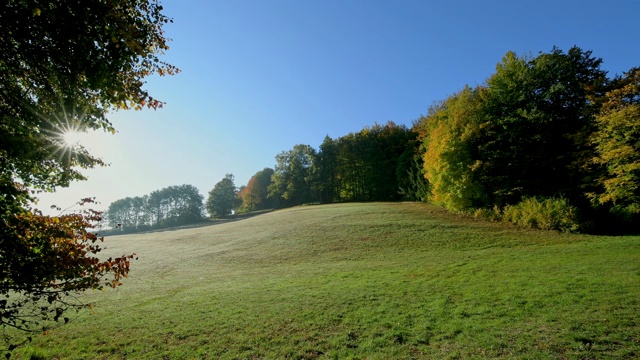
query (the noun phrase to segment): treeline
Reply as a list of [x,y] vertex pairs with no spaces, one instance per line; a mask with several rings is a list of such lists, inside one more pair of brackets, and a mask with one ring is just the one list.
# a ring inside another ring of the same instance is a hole
[[[244,187],[236,188],[232,174],[227,174],[209,193],[205,207],[211,216],[225,216],[235,211],[244,212],[306,204],[357,201],[429,201],[455,212],[514,223],[535,228],[574,231],[612,230],[638,227],[640,212],[640,69],[636,68],[610,79],[601,67],[602,60],[576,46],[565,52],[556,48],[536,56],[519,56],[509,51],[498,65],[495,72],[481,85],[465,88],[430,107],[427,114],[414,121],[412,128],[390,122],[384,125],[377,124],[335,139],[327,136],[317,150],[303,143],[277,155],[274,169],[266,168],[256,173]],[[173,215],[151,217],[154,211],[127,210],[132,214],[144,214],[130,219],[132,226],[155,226],[171,223]],[[142,209],[143,205],[128,205],[128,209]]]
[[416,122],[414,128],[420,135],[424,174],[429,184],[429,200],[454,211],[474,213],[478,216],[490,217],[532,227],[572,231],[590,228],[632,225],[640,213],[640,72],[636,67],[620,76],[608,78],[606,72],[600,68],[602,60],[591,56],[591,52],[574,47],[565,53],[557,48],[534,57],[507,53],[485,84],[473,88],[467,87],[430,108],[429,113]]
[[109,227],[125,232],[134,232],[190,224],[201,221],[204,215],[203,202],[203,197],[195,186],[189,185],[172,186],[155,191],[145,196],[129,197],[112,202],[105,214]]
[[[385,125],[376,124],[372,126],[336,139],[326,137],[318,150],[308,145],[300,144],[277,155],[275,169],[265,168],[254,175],[246,185],[236,190],[232,175],[228,174],[212,191],[207,202],[209,212],[225,216],[232,209],[247,211],[294,206],[304,204],[355,201],[394,201],[413,196],[407,190],[411,188],[410,172],[417,149],[417,134],[404,126],[390,122]],[[237,207],[233,206],[234,202],[231,193],[237,194]],[[216,205],[224,210],[215,209]],[[229,190],[221,193],[224,188]]]
[[565,52],[556,48],[536,56],[519,56],[511,52],[507,53],[486,82],[475,87],[467,87],[430,107],[428,113],[415,121],[411,130],[391,123],[384,126],[376,125],[337,139],[326,138],[318,151],[307,145],[299,145],[278,155],[270,182],[261,181],[259,186],[248,186],[239,192],[243,209],[252,210],[257,200],[277,206],[289,206],[312,202],[414,200],[429,201],[453,211],[537,228],[573,231],[621,229],[638,226],[640,211],[640,69],[636,68],[611,78],[601,68],[602,60],[576,46]]

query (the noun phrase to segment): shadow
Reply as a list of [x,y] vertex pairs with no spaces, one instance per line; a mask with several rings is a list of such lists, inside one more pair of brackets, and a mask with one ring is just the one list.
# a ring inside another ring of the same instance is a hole
[[621,216],[613,213],[608,209],[600,209],[596,210],[586,210],[583,217],[590,220],[584,225],[587,225],[584,232],[585,234],[601,236],[640,236],[640,214],[638,214],[627,216]]

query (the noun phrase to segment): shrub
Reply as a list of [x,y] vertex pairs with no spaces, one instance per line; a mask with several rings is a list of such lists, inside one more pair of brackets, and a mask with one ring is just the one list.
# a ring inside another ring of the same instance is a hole
[[479,218],[488,220],[493,221],[500,221],[502,218],[502,212],[499,206],[495,205],[492,209],[486,208],[479,208],[474,210],[473,215],[475,218]]
[[535,229],[550,230],[556,230],[564,232],[576,232],[580,230],[580,224],[577,213],[577,208],[573,207],[565,198],[524,198],[521,202],[515,205],[509,205],[505,207],[502,213],[502,221],[509,222],[521,226]]

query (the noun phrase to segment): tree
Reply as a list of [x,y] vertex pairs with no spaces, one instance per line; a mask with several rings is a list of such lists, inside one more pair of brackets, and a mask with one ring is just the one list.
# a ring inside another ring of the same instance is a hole
[[272,178],[272,183],[269,188],[269,195],[282,205],[287,206],[294,206],[316,201],[312,190],[313,186],[313,163],[316,157],[316,151],[309,145],[297,144],[292,150],[282,152],[276,156],[276,164]]
[[422,118],[417,127],[424,151],[424,172],[429,184],[430,200],[453,210],[465,211],[475,208],[490,208],[514,205],[528,198],[566,199],[569,205],[585,205],[584,189],[590,186],[587,162],[593,163],[593,142],[589,142],[589,135],[593,130],[595,117],[601,105],[603,92],[607,85],[606,72],[600,69],[601,59],[592,57],[590,52],[573,47],[566,53],[556,48],[548,53],[542,53],[535,57],[528,56],[520,57],[509,51],[497,65],[496,71],[484,85],[472,89],[468,87],[432,107],[428,116]]
[[323,143],[319,173],[324,182],[332,175],[334,179],[327,183],[327,188],[320,190],[329,191],[334,197],[333,201],[393,201],[401,198],[399,179],[397,175],[399,160],[405,151],[410,140],[414,135],[404,126],[400,126],[390,121],[384,125],[376,124],[364,128],[358,132],[348,134],[333,141]]
[[155,191],[148,195],[141,197],[126,198],[117,200],[111,203],[106,214],[109,226],[128,232],[140,231],[155,228],[184,225],[200,221],[203,215],[203,197],[194,185],[181,185],[179,186],[172,186]]
[[375,124],[371,129],[371,134],[374,147],[373,153],[369,160],[372,164],[371,168],[373,169],[368,185],[371,189],[370,196],[367,200],[380,201],[390,201],[399,200],[401,197],[400,185],[398,175],[399,160],[405,152],[410,141],[415,135],[403,125],[398,125],[391,121],[386,124],[382,125]]
[[114,201],[110,204],[106,213],[108,220],[108,225],[113,228],[124,229],[128,229],[132,224],[131,217],[129,213],[131,209],[131,198],[125,198]]
[[239,196],[242,201],[242,208],[246,211],[252,211],[266,209],[272,207],[271,200],[268,195],[268,188],[272,181],[273,169],[269,168],[265,168],[254,175],[249,181],[246,186],[239,191]]
[[210,215],[216,217],[222,217],[231,214],[232,212],[239,204],[236,187],[234,183],[234,178],[233,174],[226,174],[222,180],[215,184],[214,188],[210,192],[206,204],[206,208]]
[[543,53],[534,58],[517,56],[510,51],[497,66],[496,71],[487,81],[487,91],[483,92],[482,108],[484,120],[478,155],[481,165],[478,169],[478,177],[487,195],[493,198],[492,202],[501,205],[518,203],[523,197],[540,196],[548,197],[563,196],[577,202],[582,195],[580,187],[584,177],[580,165],[584,153],[590,152],[588,136],[599,105],[589,99],[602,91],[606,82],[606,72],[600,69],[601,59],[592,57],[590,52],[574,47],[565,53],[555,47],[550,53]]
[[[43,1],[14,0],[0,4],[0,180],[0,263],[0,294],[3,298],[2,326],[12,326],[25,319],[24,306],[37,303],[43,311],[25,323],[36,327],[44,319],[58,320],[65,308],[56,306],[68,295],[99,286],[93,276],[114,275],[117,279],[129,270],[123,266],[113,268],[106,263],[92,260],[91,254],[100,250],[96,245],[86,248],[86,241],[92,242],[92,236],[82,230],[99,216],[92,214],[77,214],[81,217],[48,217],[30,208],[35,191],[54,191],[58,187],[68,186],[71,181],[84,179],[80,169],[103,165],[102,160],[93,156],[82,146],[66,146],[62,140],[65,132],[92,129],[115,131],[107,118],[109,112],[118,109],[158,108],[163,104],[152,97],[143,89],[145,77],[152,74],[164,75],[177,73],[176,68],[161,61],[158,56],[168,49],[162,27],[169,22],[157,0],[97,0]],[[26,278],[11,264],[38,263],[43,271]],[[50,254],[57,254],[56,249],[75,250],[76,257],[63,256],[58,259]],[[11,300],[16,307],[6,308]],[[24,302],[20,299],[31,299],[35,302]]]
[[[0,301],[0,325],[20,330],[29,333],[40,333],[59,321],[68,322],[68,317],[64,315],[70,310],[79,310],[85,307],[74,295],[87,289],[99,289],[121,285],[120,280],[128,275],[131,258],[136,254],[126,255],[116,258],[101,259],[96,256],[101,250],[99,243],[105,240],[91,231],[101,219],[100,213],[89,209],[82,212],[54,217],[42,215],[39,211],[20,211],[12,216],[6,216],[0,228],[0,290],[2,294]],[[11,352],[17,345],[7,332],[3,332],[2,337]],[[83,199],[79,204],[92,203],[93,199]]]
[[624,76],[613,81],[613,89],[606,93],[602,100],[603,104],[602,109],[596,118],[596,130],[592,133],[591,140],[595,146],[595,156],[592,161],[600,167],[600,174],[596,180],[599,189],[589,194],[592,199],[597,205],[609,205],[612,211],[619,214],[628,219],[640,215],[640,69],[635,68],[627,72]]
[[480,205],[484,197],[482,188],[475,177],[474,170],[477,166],[474,151],[474,146],[480,130],[481,115],[479,111],[480,103],[479,96],[481,89],[472,89],[468,87],[450,97],[440,104],[431,108],[429,116],[422,120],[428,129],[427,136],[423,139],[425,148],[424,159],[424,172],[430,187],[430,194],[429,199],[435,203],[455,211],[462,211],[472,207]]
[[246,186],[241,187],[238,192],[238,196],[242,201],[241,207],[243,211],[255,211],[260,201],[259,189],[259,185],[256,178],[252,177],[249,181]]
[[[141,197],[137,196],[132,199],[130,204],[131,210],[132,221],[135,225],[135,230],[138,231],[147,230],[150,226],[150,215],[146,211],[146,203],[148,200],[148,196]],[[109,216],[107,212],[107,217]]]
[[337,142],[327,135],[320,146],[314,164],[314,170],[316,179],[315,188],[319,196],[319,200],[323,203],[330,203],[336,201],[340,201],[339,179],[338,178],[337,169],[338,163]]
[[471,208],[500,206],[515,204],[527,197],[565,197],[574,202],[580,201],[585,176],[580,165],[589,149],[588,136],[598,104],[589,100],[600,92],[606,82],[605,72],[599,69],[602,60],[591,57],[591,53],[575,47],[565,53],[555,47],[550,53],[542,53],[535,57],[520,57],[512,52],[507,53],[485,85],[473,89],[467,88],[432,108],[430,113],[423,121],[424,169],[430,186],[431,200],[453,210],[467,210]]
[[185,185],[170,187],[175,193],[174,208],[172,209],[171,216],[175,225],[183,225],[193,223],[202,220],[203,214],[203,197],[195,186],[185,184]]
[[125,108],[159,107],[163,104],[150,96],[143,88],[143,78],[151,74],[174,74],[177,69],[159,60],[157,55],[168,48],[161,27],[170,20],[161,13],[162,7],[154,0],[97,0],[38,3],[24,0],[7,1],[1,6],[0,49],[0,113],[3,121],[0,127],[2,180],[3,186],[14,187],[13,182],[18,178],[23,185],[49,190],[68,185],[70,181],[85,179],[77,169],[102,165],[102,161],[92,156],[82,147],[64,147],[61,140],[65,131],[72,130],[102,129],[114,131],[107,117],[108,111]]
[[415,123],[411,133],[410,138],[407,142],[405,151],[400,156],[397,161],[396,174],[399,192],[402,196],[403,200],[414,201],[427,201],[429,197],[429,188],[428,181],[426,180],[424,171],[423,148],[418,137],[419,135],[417,131],[418,124]]

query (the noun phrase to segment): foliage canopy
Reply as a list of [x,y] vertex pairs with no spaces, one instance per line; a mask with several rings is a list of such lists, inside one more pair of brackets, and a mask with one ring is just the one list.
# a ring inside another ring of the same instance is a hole
[[215,184],[214,188],[209,193],[205,206],[210,215],[216,217],[220,217],[229,215],[236,209],[240,202],[238,196],[238,191],[235,185],[233,174],[226,174],[224,178]]
[[591,140],[595,146],[595,152],[594,163],[602,168],[597,183],[600,187],[596,192],[589,194],[593,200],[599,204],[605,204],[611,207],[613,211],[626,217],[640,214],[640,69],[632,69],[622,77],[615,80],[613,88],[604,95],[602,109],[595,120],[596,129],[591,136]]
[[[424,174],[429,183],[429,200],[451,210],[464,212],[485,209],[475,213],[504,214],[501,209],[543,209],[559,219],[551,224],[569,223],[573,225],[561,225],[562,229],[577,229],[578,213],[594,220],[603,207],[628,219],[640,213],[640,189],[638,133],[639,116],[638,71],[633,69],[622,77],[607,79],[605,71],[600,68],[602,60],[574,46],[566,53],[556,48],[536,56],[518,56],[511,51],[506,54],[486,83],[473,89],[468,87],[432,107],[414,126],[422,141]],[[552,206],[537,206],[540,204],[553,204],[568,211],[558,211]]]
[[[0,139],[0,295],[5,298],[0,306],[2,326],[11,326],[25,330],[42,329],[39,325],[48,320],[58,320],[70,306],[65,297],[84,290],[102,287],[104,276],[113,276],[107,284],[117,285],[120,278],[128,273],[128,256],[103,262],[92,256],[101,250],[96,243],[99,239],[89,231],[100,216],[93,212],[53,217],[44,216],[31,208],[34,193],[68,186],[71,181],[84,179],[80,169],[104,165],[102,160],[94,156],[81,146],[65,144],[63,140],[65,132],[98,129],[115,132],[107,117],[110,111],[121,109],[159,108],[163,104],[144,90],[144,78],[153,75],[175,74],[179,69],[160,60],[159,56],[168,49],[162,26],[172,21],[162,14],[162,7],[157,0],[92,0],[46,1],[12,0],[0,4]],[[18,269],[25,264],[33,264],[32,271]]]
[[166,227],[184,225],[197,222],[202,220],[204,210],[203,205],[203,197],[194,185],[170,186],[143,196],[129,197],[117,200],[111,203],[106,213],[109,227],[126,232],[141,231]]

